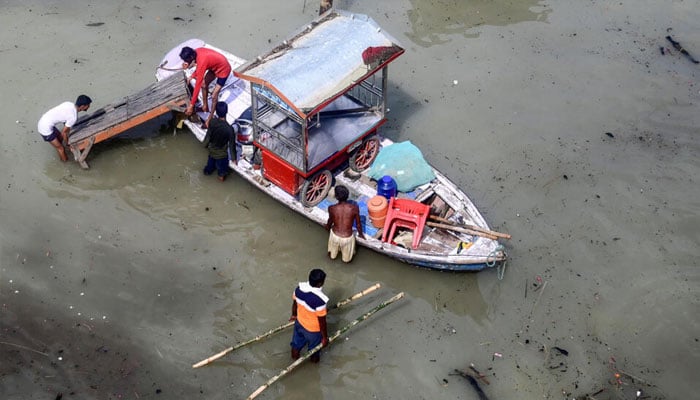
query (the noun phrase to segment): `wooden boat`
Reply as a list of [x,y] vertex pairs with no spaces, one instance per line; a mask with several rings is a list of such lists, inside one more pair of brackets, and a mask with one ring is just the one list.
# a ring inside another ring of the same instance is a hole
[[[234,70],[220,93],[219,100],[229,103],[228,121],[238,129],[237,157],[230,162],[230,168],[257,188],[297,212],[322,225],[327,222],[329,206],[335,203],[329,196],[331,186],[341,184],[350,189],[350,199],[358,204],[361,210],[365,239],[357,238],[358,244],[412,265],[440,270],[475,271],[504,264],[507,255],[497,239],[510,236],[492,231],[470,199],[444,175],[427,164],[433,178],[405,192],[399,192],[396,197],[426,205],[431,214],[423,216],[424,228],[420,230],[410,224],[397,228],[390,217],[378,228],[370,223],[367,202],[377,195],[377,181],[370,178],[372,162],[397,144],[378,135],[378,129],[385,121],[388,64],[403,53],[404,49],[368,16],[332,9],[268,52],[249,62],[197,39],[192,39],[178,45],[165,55],[156,73],[157,80],[163,80],[174,74],[181,74],[179,52],[183,46],[211,48],[227,56]],[[201,123],[208,115],[199,111],[198,118],[184,120],[185,124],[201,142],[206,132]],[[188,78],[194,71],[184,71]],[[413,235],[419,235],[414,246]],[[397,235],[388,235],[393,229]]]

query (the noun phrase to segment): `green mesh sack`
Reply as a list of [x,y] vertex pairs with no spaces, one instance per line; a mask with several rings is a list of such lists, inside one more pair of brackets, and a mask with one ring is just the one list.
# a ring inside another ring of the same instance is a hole
[[368,173],[369,177],[376,180],[380,179],[385,175],[389,175],[396,181],[398,190],[402,192],[409,192],[421,185],[429,182],[435,178],[432,168],[425,160],[420,150],[409,141],[405,141],[382,148],[373,163]]

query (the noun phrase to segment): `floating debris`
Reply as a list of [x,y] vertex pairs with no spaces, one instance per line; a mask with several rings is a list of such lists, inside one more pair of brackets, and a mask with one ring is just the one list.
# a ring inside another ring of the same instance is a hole
[[666,39],[672,44],[674,48],[684,55],[692,62],[696,64],[700,63],[700,61],[697,60],[682,47],[679,42],[675,41],[671,36],[666,36]]
[[455,369],[455,372],[463,377],[467,380],[477,393],[479,399],[482,400],[488,400],[488,398],[484,391],[482,390],[477,381],[472,375],[465,371],[460,371],[462,370]]

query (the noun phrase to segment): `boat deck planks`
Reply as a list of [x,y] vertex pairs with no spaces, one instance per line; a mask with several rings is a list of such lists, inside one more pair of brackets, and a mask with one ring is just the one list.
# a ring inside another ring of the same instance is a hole
[[138,92],[106,106],[84,117],[80,118],[71,131],[68,143],[75,158],[83,168],[87,168],[86,157],[92,145],[104,141],[140,124],[174,110],[183,111],[189,97],[188,87],[184,73],[173,75],[167,79],[157,82]]

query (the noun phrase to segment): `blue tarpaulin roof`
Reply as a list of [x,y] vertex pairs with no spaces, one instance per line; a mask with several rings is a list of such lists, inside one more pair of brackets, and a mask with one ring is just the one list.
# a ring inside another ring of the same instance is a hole
[[[237,76],[271,88],[295,108],[306,112],[345,91],[356,82],[360,80],[384,61],[404,52],[397,41],[385,32],[368,16],[340,10],[332,10],[307,26],[291,38],[286,40],[279,46],[236,70]],[[379,63],[366,62],[367,48],[386,49]]]

